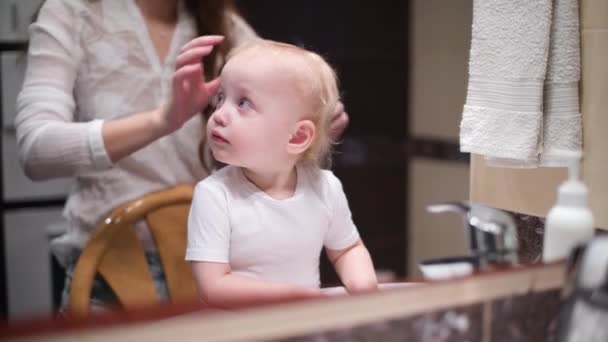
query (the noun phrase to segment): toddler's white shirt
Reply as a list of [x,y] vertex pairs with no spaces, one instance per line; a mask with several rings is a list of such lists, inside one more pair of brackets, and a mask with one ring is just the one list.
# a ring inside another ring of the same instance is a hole
[[308,287],[320,286],[319,273],[319,258],[323,246],[336,250],[347,248],[359,240],[359,234],[352,220],[350,210],[340,182],[331,171],[304,166],[297,166],[297,183],[294,195],[288,199],[277,200],[260,190],[244,176],[239,167],[228,166],[197,184],[188,222],[188,242],[185,260],[230,263],[232,272],[264,280]]

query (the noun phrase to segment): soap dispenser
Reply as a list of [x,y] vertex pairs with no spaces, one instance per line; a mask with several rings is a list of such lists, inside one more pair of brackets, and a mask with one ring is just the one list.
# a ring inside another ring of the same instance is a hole
[[591,240],[594,234],[594,226],[592,213],[588,206],[587,196],[588,192],[586,185],[580,180],[579,170],[581,154],[579,152],[565,151],[559,151],[560,155],[569,161],[568,166],[568,179],[560,185],[557,195],[557,200],[555,206],[548,212],[545,223],[543,251],[542,257],[544,262],[549,262],[561,259],[565,259],[571,252],[575,246]]

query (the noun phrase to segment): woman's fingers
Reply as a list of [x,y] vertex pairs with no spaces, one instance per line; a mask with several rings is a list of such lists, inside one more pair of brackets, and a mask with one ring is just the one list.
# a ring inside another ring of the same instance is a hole
[[204,77],[202,73],[202,66],[199,62],[198,67],[200,68],[188,70],[190,71],[184,76],[190,87],[189,90],[194,91],[201,88],[203,86],[204,82]]
[[[218,89],[220,84],[219,77],[209,82],[205,83],[202,74],[202,68],[201,64],[191,64],[183,67],[174,73],[173,84],[173,96],[174,100],[189,102],[193,107],[206,106],[212,96],[214,96]],[[193,111],[199,111],[203,108],[194,108]]]
[[340,116],[344,111],[344,106],[342,102],[340,100],[336,105],[336,107],[333,114],[332,121],[340,117]]
[[215,95],[215,94],[218,90],[220,86],[220,82],[219,78],[217,78],[209,82],[205,83],[205,87],[206,95],[209,97],[211,97]]
[[202,58],[210,54],[213,48],[214,47],[208,46],[203,47],[198,47],[187,50],[179,54],[177,58],[176,57],[175,68],[176,70],[182,67],[187,64],[200,63],[201,59]]
[[212,46],[216,45],[220,43],[224,40],[224,36],[216,35],[210,35],[206,36],[201,36],[193,39],[187,43],[182,47],[180,52],[181,52],[185,51],[194,47],[211,46]]
[[188,76],[195,73],[199,75],[201,70],[202,72],[202,65],[200,64],[191,64],[182,67],[174,72],[173,81],[174,84],[178,82],[185,80],[183,79],[190,77]]
[[344,110],[344,105],[339,101],[335,109],[334,114],[331,120],[330,129],[330,133],[332,140],[336,141],[340,136],[348,125],[349,121],[349,116]]
[[193,84],[191,80],[198,74],[202,80],[202,68],[201,64],[191,64],[180,68],[174,73],[173,78],[173,86],[174,90],[186,90],[184,87],[184,82],[188,82],[191,88],[195,83]]
[[331,122],[330,133],[331,138],[333,141],[337,141],[340,137],[348,125],[349,123],[349,118],[345,111],[343,114],[336,118]]

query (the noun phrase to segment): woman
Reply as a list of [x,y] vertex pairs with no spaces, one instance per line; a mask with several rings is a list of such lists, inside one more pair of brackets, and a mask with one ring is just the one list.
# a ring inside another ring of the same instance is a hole
[[[190,0],[46,0],[31,30],[27,70],[23,87],[18,99],[16,124],[20,159],[25,172],[32,179],[41,180],[59,177],[75,177],[76,185],[68,198],[64,212],[69,224],[68,232],[51,243],[53,251],[67,271],[63,307],[76,260],[96,224],[114,208],[129,200],[151,192],[183,183],[194,183],[208,175],[199,158],[199,145],[203,138],[203,121],[199,114],[206,108],[218,85],[215,78],[226,54],[231,48],[257,36],[238,14],[231,1],[219,0],[200,1]],[[153,242],[142,222],[137,233],[143,241],[160,296],[165,299],[167,295],[163,276]],[[112,302],[115,298],[105,283],[99,278],[92,292],[92,304]],[[334,127],[339,133],[346,124],[347,115],[339,109]]]

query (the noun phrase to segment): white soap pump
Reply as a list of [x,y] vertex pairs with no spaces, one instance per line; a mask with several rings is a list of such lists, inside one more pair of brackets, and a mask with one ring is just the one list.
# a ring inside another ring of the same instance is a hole
[[586,186],[579,178],[579,171],[581,152],[565,151],[559,151],[560,155],[569,161],[568,166],[569,178],[559,186],[557,197],[557,202],[547,215],[545,225],[543,252],[543,262],[549,262],[565,258],[569,255],[573,248],[580,244],[591,240],[594,234],[594,226],[592,213],[588,206],[587,199],[588,191]]

